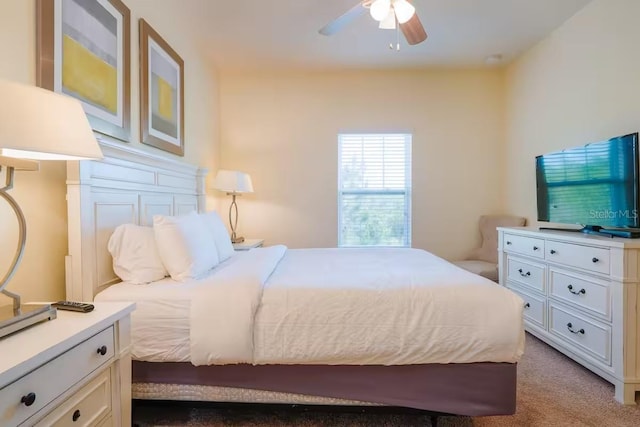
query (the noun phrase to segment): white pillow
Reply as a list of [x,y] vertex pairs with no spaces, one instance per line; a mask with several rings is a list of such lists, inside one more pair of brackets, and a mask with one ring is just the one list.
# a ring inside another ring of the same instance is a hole
[[190,278],[199,278],[216,266],[219,262],[216,245],[202,219],[195,211],[182,216],[170,216],[154,215],[153,220],[153,227],[159,254],[165,267],[173,279],[181,281]]
[[113,257],[113,271],[124,281],[136,284],[143,284],[162,279],[168,275],[157,250],[153,228],[129,224],[122,224],[115,229],[108,242],[108,250]]
[[218,252],[219,261],[221,262],[231,257],[235,252],[230,237],[224,224],[218,213],[216,211],[212,211],[199,215],[202,217],[205,224],[213,236],[214,241]]

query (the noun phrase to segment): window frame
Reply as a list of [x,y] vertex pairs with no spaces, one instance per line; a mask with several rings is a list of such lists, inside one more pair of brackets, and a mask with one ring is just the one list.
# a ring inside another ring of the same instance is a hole
[[[338,215],[337,227],[339,248],[411,248],[412,242],[412,143],[413,135],[410,133],[388,132],[384,133],[338,133],[338,189],[337,193]],[[405,185],[403,189],[365,189],[361,188],[347,189],[342,189],[343,170],[342,166],[343,138],[345,136],[366,138],[372,136],[386,138],[386,137],[399,136],[404,138],[404,144],[405,154],[404,159],[405,181]],[[405,238],[402,245],[348,245],[343,243],[343,194],[354,195],[373,195],[378,194],[382,196],[387,195],[404,195],[404,202],[405,206],[404,213]]]

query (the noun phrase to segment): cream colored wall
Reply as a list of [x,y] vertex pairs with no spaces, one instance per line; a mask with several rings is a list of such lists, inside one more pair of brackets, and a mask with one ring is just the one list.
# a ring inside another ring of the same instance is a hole
[[[447,258],[458,258],[468,251],[478,239],[477,222],[480,214],[502,212],[504,101],[502,72],[494,70],[434,70],[430,71],[348,71],[320,73],[286,72],[220,73],[221,115],[221,166],[251,173],[256,193],[242,196],[238,202],[240,214],[239,231],[243,236],[265,238],[268,244],[283,243],[291,247],[334,247],[337,243],[337,134],[341,132],[409,132],[413,134],[413,246],[427,249]],[[222,201],[222,212],[226,216],[229,200]]]
[[551,151],[596,141],[640,130],[640,50],[638,46],[640,31],[638,20],[640,13],[640,0],[595,0],[508,68],[507,76],[507,117],[506,184],[507,206],[509,211],[527,215],[532,220],[536,220],[535,156]]
[[[131,9],[131,51],[132,147],[170,157],[173,155],[139,143],[138,19],[143,16],[182,57],[185,63],[185,161],[206,167],[213,171],[217,170],[219,123],[218,88],[216,71],[195,46],[194,40],[189,35],[189,22],[180,13],[180,5],[157,7],[157,2],[145,0],[127,0],[126,4]],[[66,169],[63,162],[42,162],[40,172],[17,172],[15,188],[11,192],[25,212],[28,229],[26,250],[21,266],[7,289],[21,293],[24,301],[64,299],[64,258],[67,253],[67,242],[65,190]],[[0,78],[35,84],[35,0],[3,0],[0,20]],[[13,255],[17,236],[17,224],[11,211],[4,202],[0,202],[0,234],[2,241],[0,256],[0,277],[6,271]],[[0,304],[5,304],[7,300],[0,296]]]

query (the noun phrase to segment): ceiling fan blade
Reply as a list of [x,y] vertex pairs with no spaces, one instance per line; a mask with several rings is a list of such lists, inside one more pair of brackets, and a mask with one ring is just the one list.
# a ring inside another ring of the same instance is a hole
[[367,10],[363,5],[363,2],[359,2],[358,4],[345,13],[339,17],[335,19],[323,27],[318,31],[320,34],[328,36],[336,33],[359,17],[365,14]]
[[410,20],[403,24],[400,24],[400,28],[402,31],[409,45],[415,45],[422,42],[427,39],[427,35],[425,30],[416,12]]

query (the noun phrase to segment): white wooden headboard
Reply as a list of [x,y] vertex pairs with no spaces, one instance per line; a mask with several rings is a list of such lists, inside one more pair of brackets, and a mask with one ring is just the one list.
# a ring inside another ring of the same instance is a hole
[[131,148],[124,144],[101,140],[100,144],[105,158],[99,161],[83,161],[67,162],[67,197],[69,254],[66,258],[66,299],[77,301],[93,301],[95,294],[119,280],[112,269],[112,260],[107,248],[107,243],[114,229],[120,224],[131,223],[151,226],[153,214],[174,215],[184,214],[194,210],[201,212],[205,210],[205,178],[207,170],[180,161],[169,159]]

